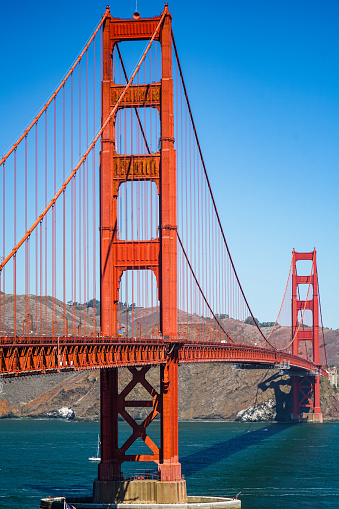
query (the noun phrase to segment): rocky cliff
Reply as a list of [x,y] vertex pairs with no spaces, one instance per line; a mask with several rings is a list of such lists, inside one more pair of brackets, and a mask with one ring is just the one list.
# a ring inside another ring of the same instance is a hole
[[[200,419],[205,420],[219,419],[226,420],[274,420],[283,421],[288,420],[292,407],[290,378],[272,369],[266,370],[238,369],[231,365],[222,363],[204,363],[202,364],[188,364],[179,366],[179,419],[184,420]],[[0,394],[0,417],[30,417],[35,418],[58,417],[65,418],[70,417],[80,420],[99,420],[99,371],[92,370],[78,373],[55,374],[40,376],[28,376],[21,378],[4,380],[4,394]],[[334,387],[326,380],[321,380],[321,405],[325,419],[339,419],[339,400]],[[159,390],[159,368],[151,368],[146,377],[156,390]],[[149,394],[139,385],[130,396],[136,399],[150,399]],[[120,369],[119,384],[124,387],[131,377],[128,369]],[[147,409],[134,409],[133,418],[143,418],[147,414]]]

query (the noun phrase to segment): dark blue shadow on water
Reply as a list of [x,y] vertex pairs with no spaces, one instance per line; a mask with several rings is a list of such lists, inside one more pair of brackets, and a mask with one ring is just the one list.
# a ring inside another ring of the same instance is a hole
[[[187,476],[206,468],[250,447],[261,443],[296,424],[291,423],[285,424],[273,424],[263,423],[263,427],[252,431],[247,430],[233,438],[220,442],[208,447],[203,448],[189,455],[180,458],[183,473]],[[51,496],[57,496],[66,489],[62,487],[44,484],[25,485],[25,487],[49,494]],[[72,485],[72,488],[66,488],[67,493],[73,496],[89,492],[89,486],[85,485]]]
[[42,483],[36,484],[27,484],[23,485],[23,489],[28,489],[36,492],[42,497],[50,496],[51,497],[65,496],[65,493],[70,494],[73,496],[80,495],[84,496],[92,494],[92,486],[88,485],[79,485],[75,484],[71,487],[65,488],[65,486],[52,485],[47,483]]
[[282,432],[296,424],[291,423],[285,424],[269,424],[265,423],[262,428],[251,431],[246,430],[245,432],[240,434],[235,437],[225,441],[217,443],[209,447],[204,448],[187,456],[181,458],[182,471],[188,476],[193,473],[197,472],[249,447],[257,445],[275,435]]

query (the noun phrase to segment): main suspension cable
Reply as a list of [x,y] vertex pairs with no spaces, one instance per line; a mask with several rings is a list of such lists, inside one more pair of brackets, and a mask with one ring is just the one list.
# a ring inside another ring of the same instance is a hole
[[165,15],[165,11],[164,11],[156,28],[154,33],[147,46],[128,83],[127,83],[115,105],[110,112],[97,134],[84,154],[62,186],[59,189],[47,206],[20,240],[14,247],[6,258],[0,263],[0,272],[7,263],[17,252],[21,246],[30,236],[37,226],[43,219],[47,213],[54,205],[57,199],[66,188],[76,174],[78,170],[87,158],[92,149],[93,149],[104,130],[117,111],[119,106],[127,91],[131,85],[143,62],[163,22]]
[[4,163],[9,156],[17,147],[20,143],[27,135],[31,129],[38,121],[41,116],[46,110],[51,103],[55,98],[73,72],[76,67],[89,47],[106,18],[109,14],[109,9],[106,9],[106,11],[97,27],[86,45],[60,84],[41,110],[28,127],[20,137],[14,144],[10,150],[2,158],[0,162],[0,166]]
[[205,302],[213,316],[216,321],[221,329],[227,337],[233,344],[235,342],[234,341],[224,329],[223,327],[214,313],[199,283],[191,265],[178,232],[176,229],[176,231],[178,240],[181,247],[184,255],[187,262],[192,275]]
[[196,129],[186,87],[179,58],[177,49],[174,38],[173,31],[172,34],[172,40],[183,88],[191,121],[200,156],[204,171],[213,206],[227,252],[238,284],[242,295],[246,304],[250,314],[253,319],[256,326],[264,340],[274,349],[276,349],[267,339],[260,328],[256,321],[245,295],[233,262],[223,229],[218,211],[216,205],[214,197],[209,179],[207,172],[206,167]]

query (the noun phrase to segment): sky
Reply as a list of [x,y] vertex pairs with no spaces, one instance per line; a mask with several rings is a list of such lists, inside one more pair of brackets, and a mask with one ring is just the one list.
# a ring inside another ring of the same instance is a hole
[[[339,329],[338,269],[339,167],[339,48],[338,25],[339,5],[337,1],[246,1],[186,2],[171,0],[168,5],[173,18],[173,30],[199,138],[222,223],[238,275],[254,315],[261,321],[274,321],[278,313],[285,287],[293,248],[301,252],[317,250],[318,274],[324,326]],[[19,0],[15,2],[2,2],[0,24],[0,156],[12,145],[51,95],[81,51],[105,12],[106,2],[84,0],[79,3],[62,1],[50,2]],[[123,18],[131,17],[136,8],[135,0],[110,2],[111,15]],[[137,7],[142,17],[153,16],[162,13],[164,2],[157,0],[138,0]]]

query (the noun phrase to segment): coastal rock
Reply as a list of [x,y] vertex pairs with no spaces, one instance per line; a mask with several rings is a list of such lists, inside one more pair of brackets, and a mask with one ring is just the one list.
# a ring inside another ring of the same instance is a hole
[[276,405],[274,399],[269,399],[262,404],[254,407],[250,407],[244,410],[241,410],[237,415],[235,420],[243,422],[251,422],[274,421],[276,418]]
[[8,417],[6,418],[20,417],[20,410],[15,406],[9,403],[8,399],[4,399],[6,395],[2,395],[2,399],[0,399],[0,418],[3,418]]
[[[179,366],[179,420],[223,420],[234,421],[241,410],[260,405],[272,398],[276,403],[277,421],[288,421],[291,410],[290,379],[286,376],[281,376],[277,370],[244,370],[225,363],[202,363],[200,364],[184,364]],[[100,378],[98,370],[79,372],[74,372],[55,375],[25,377],[25,385],[20,378],[5,381],[6,397],[12,406],[12,415],[15,407],[19,416],[32,418],[60,417],[56,410],[66,406],[74,411],[76,420],[99,420],[100,410],[99,398],[100,394]],[[151,368],[145,376],[155,390],[159,393],[159,368]],[[138,383],[128,399],[145,400],[150,399],[150,394]],[[125,367],[119,370],[119,392],[131,381],[131,374]],[[132,408],[128,411],[134,419],[145,419],[149,412],[149,408]],[[8,416],[8,411],[4,407],[3,417]]]
[[52,412],[47,412],[47,417],[52,418],[58,418],[71,420],[75,418],[75,413],[72,409],[67,407],[68,406],[64,406],[57,410],[51,411]]

